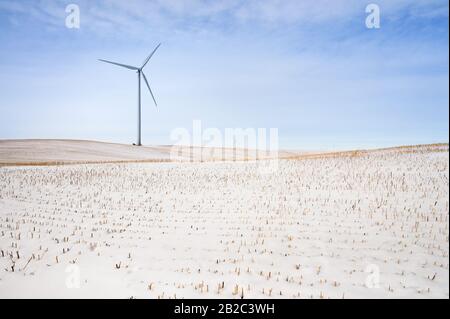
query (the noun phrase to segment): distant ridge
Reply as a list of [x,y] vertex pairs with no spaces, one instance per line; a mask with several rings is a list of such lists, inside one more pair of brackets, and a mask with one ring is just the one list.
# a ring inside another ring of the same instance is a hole
[[[243,161],[256,159],[253,152],[245,149],[215,148],[203,148],[197,147],[164,145],[158,146],[138,146],[114,143],[85,140],[47,139],[23,139],[19,140],[0,140],[0,166],[31,166],[76,164],[146,162],[195,161]],[[423,152],[449,152],[449,143],[436,144],[403,146],[370,150],[363,150],[332,152],[278,151],[278,153],[262,152],[257,153],[257,159],[270,159],[276,156],[285,159],[303,159],[314,158],[359,156],[376,152],[397,151],[402,153]],[[175,156],[170,154],[175,151]]]

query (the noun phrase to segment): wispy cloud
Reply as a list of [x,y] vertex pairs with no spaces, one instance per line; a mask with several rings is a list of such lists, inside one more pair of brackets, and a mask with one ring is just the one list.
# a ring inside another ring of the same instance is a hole
[[[0,0],[0,10],[29,16],[38,20],[53,25],[65,15],[64,9],[66,4],[75,3],[81,7],[84,26],[92,31],[107,31],[110,27],[123,32],[136,33],[136,28],[144,29],[150,27],[163,31],[181,31],[187,29],[201,31],[201,27],[209,30],[213,28],[220,32],[225,24],[238,26],[249,25],[254,28],[258,26],[281,27],[288,25],[312,25],[329,24],[334,25],[363,16],[365,7],[368,3],[358,0],[250,0],[246,1],[232,0],[220,0],[216,1],[200,0],[157,0],[153,1],[139,0],[124,1],[120,0],[96,1],[80,0],[76,1],[56,0],[23,1],[19,2],[12,0]],[[427,18],[448,17],[448,1],[442,0],[399,0],[393,1],[379,0],[374,2],[381,6],[384,17],[394,19],[400,15],[405,16]]]

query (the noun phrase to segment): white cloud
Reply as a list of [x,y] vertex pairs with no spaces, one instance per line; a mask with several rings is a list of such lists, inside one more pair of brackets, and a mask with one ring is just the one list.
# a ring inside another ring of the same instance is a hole
[[[92,31],[108,31],[108,27],[114,27],[125,32],[129,29],[131,34],[149,27],[162,31],[191,29],[199,31],[199,26],[206,28],[216,28],[220,31],[221,23],[234,24],[249,24],[255,28],[257,24],[268,25],[274,27],[292,24],[333,24],[349,20],[364,14],[364,7],[372,1],[350,0],[250,0],[245,1],[233,0],[219,0],[215,1],[201,0],[157,0],[153,1],[139,0],[113,0],[103,1],[81,0],[71,1],[81,7],[84,26]],[[440,16],[448,16],[448,0],[398,0],[394,1],[382,0],[374,0],[381,8],[382,15],[388,15],[392,18],[400,13],[429,18]],[[25,2],[19,2],[11,0],[1,0],[0,5],[0,10],[13,13],[27,15],[40,21],[53,24],[64,15],[64,8],[70,2],[66,0],[45,0]]]

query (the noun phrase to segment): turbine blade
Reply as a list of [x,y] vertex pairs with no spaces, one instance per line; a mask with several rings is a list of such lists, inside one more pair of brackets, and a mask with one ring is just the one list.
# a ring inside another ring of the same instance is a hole
[[119,66],[133,70],[138,70],[139,68],[132,66],[127,65],[118,63],[105,60],[101,59],[98,60],[106,63],[108,63],[113,64]]
[[160,47],[161,43],[159,43],[153,51],[147,58],[144,62],[141,68],[142,70],[148,62],[159,47]]
[[156,107],[157,107],[157,103],[151,89],[146,77],[144,73],[142,71],[141,73],[149,90],[154,102]]

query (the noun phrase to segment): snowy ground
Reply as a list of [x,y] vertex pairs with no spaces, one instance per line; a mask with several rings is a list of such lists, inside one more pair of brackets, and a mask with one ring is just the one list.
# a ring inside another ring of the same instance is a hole
[[0,167],[0,298],[26,297],[173,298],[404,298],[449,298],[449,145],[408,150],[402,149],[341,156],[280,160],[276,172],[262,174],[258,163],[153,163],[97,164],[39,167]]
[[171,145],[145,146],[138,147],[132,145],[81,140],[48,140],[32,139],[28,140],[0,140],[0,166],[9,166],[13,165],[22,166],[34,165],[79,164],[133,162],[158,162],[194,160],[199,162],[203,161],[224,160],[243,160],[247,159],[280,157],[284,158],[308,154],[312,152],[285,151],[269,152],[242,149],[176,146]]

